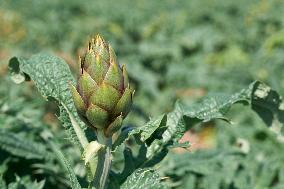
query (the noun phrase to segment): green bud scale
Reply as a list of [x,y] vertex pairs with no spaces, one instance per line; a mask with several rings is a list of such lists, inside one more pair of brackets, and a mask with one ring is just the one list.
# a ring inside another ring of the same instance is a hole
[[91,40],[87,51],[80,61],[81,68],[79,77],[77,82],[77,86],[70,85],[71,91],[77,112],[84,122],[90,127],[99,130],[103,130],[104,134],[109,137],[120,129],[122,124],[122,120],[126,117],[130,110],[132,103],[132,99],[134,91],[129,87],[129,82],[125,66],[124,64],[121,68],[118,63],[114,52],[111,46],[103,40],[104,39],[97,34],[96,38]]

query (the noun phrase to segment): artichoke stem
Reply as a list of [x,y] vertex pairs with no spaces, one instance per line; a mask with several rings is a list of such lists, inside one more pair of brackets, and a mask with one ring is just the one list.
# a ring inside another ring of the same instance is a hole
[[111,138],[107,138],[104,134],[104,131],[102,130],[97,130],[96,132],[98,143],[99,143],[103,145],[108,145],[106,144],[110,142],[108,141],[112,139]]
[[111,166],[112,158],[111,152],[112,144],[112,138],[106,138],[104,135],[104,134],[103,130],[97,130],[97,136],[98,142],[104,145],[105,145],[105,147],[98,151],[98,162],[96,172],[95,174],[94,185],[96,189],[103,189],[107,188],[107,182]]

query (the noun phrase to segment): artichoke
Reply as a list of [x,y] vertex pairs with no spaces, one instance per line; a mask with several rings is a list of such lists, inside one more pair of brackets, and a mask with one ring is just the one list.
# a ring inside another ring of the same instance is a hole
[[77,86],[70,85],[73,100],[78,113],[82,120],[90,127],[99,131],[103,131],[105,136],[110,137],[121,128],[122,122],[129,112],[132,104],[132,99],[134,91],[130,88],[127,74],[125,64],[120,67],[117,61],[114,50],[112,48],[109,44],[105,42],[103,38],[98,35],[89,42],[89,46],[85,54],[80,60],[81,68],[79,77],[77,82]]

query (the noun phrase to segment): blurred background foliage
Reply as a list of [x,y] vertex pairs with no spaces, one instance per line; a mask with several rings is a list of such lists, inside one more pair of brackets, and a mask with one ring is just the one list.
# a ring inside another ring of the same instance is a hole
[[[37,153],[48,153],[49,149],[44,144],[43,136],[51,131],[72,164],[79,178],[83,178],[85,174],[78,150],[65,140],[66,136],[56,117],[58,110],[54,103],[44,101],[31,83],[24,85],[14,85],[8,76],[7,62],[13,56],[29,56],[40,51],[51,51],[67,61],[74,73],[78,65],[78,55],[82,54],[90,38],[99,33],[114,47],[121,65],[126,64],[132,84],[136,91],[133,110],[125,121],[125,125],[139,126],[154,117],[171,110],[175,101],[179,98],[182,103],[190,105],[209,93],[234,93],[255,80],[265,81],[283,96],[284,92],[284,0],[240,0],[236,1],[218,0],[192,0],[188,1],[174,0],[139,1],[127,0],[103,0],[99,1],[55,0],[44,1],[40,0],[1,0],[0,5],[0,126],[3,143],[8,131],[14,134],[20,145],[24,140],[29,139],[39,148]],[[229,112],[234,125],[230,126],[221,122],[210,122],[185,134],[183,140],[192,140],[191,154],[180,150],[173,151],[161,164],[160,174],[166,177],[165,182],[175,188],[284,188],[284,168],[283,141],[277,139],[258,117],[252,111],[244,111],[240,105]],[[11,187],[41,188],[45,182],[45,188],[67,188],[69,181],[59,164],[53,157],[47,158],[40,156],[32,157],[12,149],[1,149],[0,154],[0,176]],[[244,142],[249,148],[244,154],[234,155],[231,149],[242,147]]]

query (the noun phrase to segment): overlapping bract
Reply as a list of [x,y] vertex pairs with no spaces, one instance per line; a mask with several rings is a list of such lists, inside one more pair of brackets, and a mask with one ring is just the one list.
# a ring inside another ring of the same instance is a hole
[[128,76],[124,65],[121,67],[119,66],[114,52],[110,45],[105,42],[98,34],[96,38],[91,40],[87,51],[81,61],[81,72],[77,82],[77,87],[70,86],[74,102],[79,115],[88,126],[100,130],[104,130],[105,135],[109,137],[115,132],[120,129],[123,118],[125,118],[130,110],[132,103],[133,90],[129,86]]

